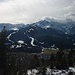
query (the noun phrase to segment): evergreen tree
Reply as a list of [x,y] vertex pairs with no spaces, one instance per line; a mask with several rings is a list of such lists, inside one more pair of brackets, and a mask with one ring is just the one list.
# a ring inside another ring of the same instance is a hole
[[50,68],[53,69],[55,60],[54,54],[52,52],[50,59]]
[[7,75],[6,64],[7,66],[6,59],[6,45],[5,44],[7,36],[7,32],[5,27],[5,25],[3,29],[0,33],[0,75]]
[[[61,50],[57,52],[56,57],[56,68],[58,69],[62,69],[62,59],[64,54],[65,53]],[[60,61],[60,62],[59,63],[59,61]]]
[[40,67],[39,59],[37,55],[35,53],[34,58],[34,63],[36,67]]
[[68,60],[69,66],[71,66],[72,68],[73,64],[73,50],[72,50],[70,51],[69,52],[68,56]]
[[46,75],[46,67],[44,66],[42,70],[42,75]]

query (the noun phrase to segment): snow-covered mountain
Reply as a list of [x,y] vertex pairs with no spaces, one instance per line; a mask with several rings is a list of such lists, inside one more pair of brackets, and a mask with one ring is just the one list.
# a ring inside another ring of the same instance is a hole
[[45,20],[42,20],[34,24],[35,25],[39,26],[39,27],[47,29],[47,28],[51,28],[57,30],[59,30],[65,33],[72,34],[74,34],[70,31],[74,30],[75,24],[75,22],[69,19],[63,20],[65,21],[59,20],[58,20],[46,18]]
[[[12,31],[8,37],[9,42],[13,43],[12,44],[12,47],[10,48],[15,48],[19,49],[17,48],[22,48],[22,50],[32,50],[36,49],[37,50],[44,47],[45,48],[49,48],[54,44],[57,46],[55,47],[67,49],[72,48],[74,48],[75,40],[75,22],[70,20],[69,22],[69,20],[65,22],[60,22],[54,19],[50,19],[46,18],[48,19],[42,20],[40,21],[32,24],[24,25],[15,25],[17,26],[15,27],[20,29],[16,31]],[[18,41],[20,41],[23,43],[18,43]],[[15,28],[14,25],[13,27]]]
[[16,24],[4,23],[0,23],[0,32],[3,28],[3,26],[5,26],[7,30],[19,30],[21,28],[25,27],[27,25],[23,24]]

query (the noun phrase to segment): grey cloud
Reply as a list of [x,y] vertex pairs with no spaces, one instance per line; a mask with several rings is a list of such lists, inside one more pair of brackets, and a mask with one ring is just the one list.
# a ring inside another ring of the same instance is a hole
[[0,0],[1,1],[7,1],[5,0]]
[[1,3],[12,1],[13,0],[0,0],[0,4]]
[[72,13],[69,15],[74,16],[75,16],[75,13]]
[[[59,18],[62,16],[62,18],[66,17],[65,18],[70,16],[75,17],[75,9],[74,11],[75,7],[74,8],[75,5],[74,0],[0,0],[0,2],[3,1],[7,1],[3,4],[0,4],[0,18],[1,16],[0,22],[6,22],[17,23],[21,22],[25,23],[29,23],[39,20],[41,18],[48,16],[48,17]],[[69,13],[72,12],[74,13]]]

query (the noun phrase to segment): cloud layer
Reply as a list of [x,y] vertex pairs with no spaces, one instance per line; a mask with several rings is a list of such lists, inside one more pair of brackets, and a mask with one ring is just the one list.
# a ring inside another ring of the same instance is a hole
[[75,9],[74,11],[75,7],[75,0],[0,0],[0,23],[3,23],[1,22],[6,23],[31,23],[39,20],[44,17],[51,17],[61,19],[65,18],[69,18],[74,20],[75,18]]

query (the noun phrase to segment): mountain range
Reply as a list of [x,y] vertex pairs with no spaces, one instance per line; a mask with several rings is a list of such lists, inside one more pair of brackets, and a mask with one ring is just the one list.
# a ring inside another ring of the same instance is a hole
[[8,38],[7,36],[8,42],[12,43],[11,44],[11,49],[20,50],[28,52],[34,52],[32,51],[36,52],[40,52],[42,48],[49,48],[53,45],[54,45],[58,48],[63,49],[70,49],[75,48],[74,45],[75,47],[75,22],[69,19],[68,19],[64,22],[60,21],[60,20],[58,21],[54,19],[46,18],[45,20],[41,20],[35,23],[24,25],[26,24],[15,24],[17,25],[9,24],[3,24],[5,23],[0,24],[0,29],[2,26],[6,26],[7,29],[9,33]]

